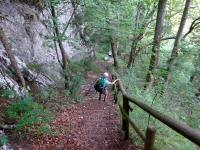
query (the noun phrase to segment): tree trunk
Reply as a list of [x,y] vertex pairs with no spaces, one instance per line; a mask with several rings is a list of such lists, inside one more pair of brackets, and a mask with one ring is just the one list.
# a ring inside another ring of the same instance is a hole
[[117,47],[115,46],[117,46],[115,41],[114,40],[113,38],[111,41],[111,46],[112,54],[114,61],[114,65],[117,69],[119,66],[117,58]]
[[183,31],[186,21],[188,15],[188,11],[190,6],[191,0],[186,0],[185,6],[181,20],[180,24],[176,37],[174,44],[173,50],[172,51],[170,59],[168,61],[167,76],[166,74],[165,80],[167,84],[171,78],[172,68],[174,64],[175,60],[178,55],[178,50],[180,43],[180,42],[182,38]]
[[128,68],[132,67],[131,66],[134,62],[136,57],[140,51],[141,49],[137,47],[140,40],[142,40],[145,30],[141,30],[143,31],[136,37],[137,38],[132,41],[131,50],[129,57],[129,59],[127,67]]
[[54,47],[56,52],[58,62],[62,68],[62,63],[59,57],[59,55],[57,45],[56,35],[54,31],[53,36]]
[[[143,13],[143,9],[140,7],[142,7],[140,1],[137,7],[137,11],[135,25],[135,29],[136,31],[139,30],[139,34],[138,32],[136,36],[135,34],[135,38],[132,40],[131,51],[129,57],[129,62],[128,60],[127,68],[130,68],[132,64],[133,64],[136,57],[140,51],[142,49],[137,49],[138,42],[142,40],[145,33],[146,29],[150,23],[150,21],[155,11],[154,7],[144,18],[142,11]],[[142,22],[141,21],[142,19],[144,20],[142,24],[142,25],[139,26],[138,21]]]
[[152,54],[150,60],[149,70],[146,77],[146,82],[147,82],[145,86],[145,88],[149,88],[149,85],[152,84],[153,80],[154,76],[153,78],[153,73],[152,73],[155,68],[158,64],[159,58],[160,45],[162,36],[163,25],[164,21],[165,13],[166,8],[167,0],[159,0],[158,7],[156,23],[154,38],[154,40],[152,50]]
[[64,74],[65,82],[65,88],[67,89],[69,88],[68,79],[67,68],[68,64],[70,61],[68,56],[66,52],[62,43],[61,35],[59,31],[57,22],[55,9],[53,5],[51,5],[51,12],[53,19],[52,17],[53,23],[53,24],[56,36],[57,36],[56,40],[57,40],[61,53],[62,57],[62,66]]
[[5,51],[6,51],[11,62],[11,65],[14,69],[23,87],[25,88],[26,86],[24,78],[17,64],[17,62],[14,55],[13,51],[12,51],[10,46],[8,42],[8,40],[4,32],[2,27],[0,27],[0,40],[2,43],[5,49]]
[[[127,68],[130,68],[132,66],[133,62],[134,59],[135,61],[136,53],[137,45],[139,41],[139,40],[138,38],[134,38],[132,42],[130,55],[129,56],[128,65],[127,63]],[[142,10],[141,11],[142,6],[141,2],[138,2],[137,6],[137,10],[135,22],[135,31],[139,30],[139,23],[137,23],[141,20],[142,20],[141,12]]]
[[64,51],[64,47],[62,43],[62,39],[60,39],[61,34],[60,33],[58,27],[56,16],[55,10],[54,6],[51,6],[51,11],[53,19],[53,24],[54,28],[57,38],[56,38],[61,52],[62,56],[63,69],[66,69],[67,65],[69,61],[69,59],[68,54],[67,56],[65,49]]
[[129,59],[127,67],[128,68],[132,67],[131,66],[134,62],[136,56],[137,50],[137,45],[138,41],[134,41],[132,42],[131,51],[129,57]]

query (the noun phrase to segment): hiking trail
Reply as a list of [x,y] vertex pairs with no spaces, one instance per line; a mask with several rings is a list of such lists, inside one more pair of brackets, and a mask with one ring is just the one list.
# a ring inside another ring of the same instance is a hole
[[[98,99],[98,95],[95,91],[91,85],[99,76],[99,75],[88,72],[88,76],[87,81],[82,90],[82,94],[85,95],[83,102],[75,104],[67,108],[65,108],[63,112],[59,115],[55,119],[52,124],[52,128],[59,134],[56,136],[45,136],[33,139],[30,139],[29,148],[32,150],[93,150],[128,150],[132,149],[133,150],[137,148],[132,144],[130,140],[124,140],[124,136],[121,128],[121,120],[119,115],[116,109],[116,105],[114,105],[114,101],[110,90],[107,98],[105,102],[103,100],[99,101]],[[105,66],[101,66],[102,70],[105,70]],[[86,92],[91,88],[90,92],[86,95]]]

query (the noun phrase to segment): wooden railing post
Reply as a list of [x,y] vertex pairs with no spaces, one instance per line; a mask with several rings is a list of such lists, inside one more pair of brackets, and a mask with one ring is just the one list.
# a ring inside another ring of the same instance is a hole
[[156,130],[153,126],[149,126],[147,129],[146,134],[146,138],[144,148],[144,150],[153,150],[155,138]]
[[[129,123],[128,118],[127,120],[124,116],[123,118],[122,123],[122,129],[124,130],[125,134],[125,139],[128,139],[129,137]],[[129,104],[128,99],[126,99],[123,95],[123,108],[126,114],[129,116]]]
[[119,90],[118,85],[115,85],[115,87],[114,100],[115,100],[114,103],[117,104],[118,100],[118,92]]

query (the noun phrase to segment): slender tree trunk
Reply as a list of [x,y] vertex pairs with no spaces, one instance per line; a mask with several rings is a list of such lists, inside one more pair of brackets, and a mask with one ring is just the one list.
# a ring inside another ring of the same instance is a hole
[[129,59],[127,67],[128,68],[132,67],[131,66],[134,62],[136,57],[140,51],[142,49],[138,48],[138,44],[142,39],[145,31],[144,30],[136,37],[137,38],[132,41],[131,50],[129,57]]
[[174,64],[175,60],[178,55],[178,49],[180,44],[181,38],[182,40],[183,31],[187,18],[190,5],[191,1],[192,0],[186,0],[185,6],[181,20],[180,24],[176,37],[174,44],[174,45],[171,55],[170,60],[169,58],[168,63],[167,74],[165,78],[166,83],[168,83],[171,78],[172,68]]
[[114,61],[114,65],[117,69],[119,66],[119,65],[117,57],[117,46],[115,41],[114,40],[113,38],[111,41],[111,46],[112,54]]
[[[133,59],[134,61],[135,59],[137,48],[138,43],[142,38],[139,39],[139,37],[137,34],[136,38],[133,39],[131,46],[131,51],[129,57],[127,68],[130,68],[133,63]],[[138,22],[140,21],[141,23],[142,18],[142,14],[140,13],[144,10],[142,9],[143,7],[142,2],[138,2],[137,7],[137,12],[135,18],[135,31],[137,31],[141,28],[140,27]],[[145,33],[142,31],[138,34],[140,34],[144,35],[141,33]]]
[[57,40],[61,53],[62,57],[62,66],[64,74],[65,82],[65,88],[68,89],[69,87],[68,81],[69,79],[67,71],[67,67],[69,62],[70,62],[69,58],[66,52],[62,43],[61,35],[59,31],[57,22],[55,9],[53,5],[51,5],[51,12],[53,19],[53,24],[56,36],[57,36],[56,40]]
[[54,47],[56,52],[58,62],[62,68],[62,63],[59,57],[59,55],[57,45],[56,35],[54,31],[53,36]]
[[127,67],[128,68],[132,67],[131,66],[134,62],[137,52],[137,45],[138,41],[136,40],[132,42],[131,51],[129,57],[129,59]]
[[75,6],[71,15],[66,25],[63,30],[62,35],[61,33],[61,38],[63,38],[65,34],[65,33],[67,30],[76,12],[76,10],[78,6],[79,5]]
[[2,43],[5,49],[5,51],[6,51],[11,62],[11,64],[15,71],[21,83],[24,88],[26,87],[25,81],[23,75],[20,70],[17,64],[17,62],[14,55],[12,50],[11,49],[10,44],[9,46],[8,40],[4,32],[2,27],[0,27],[0,40]]
[[[142,7],[140,1],[138,5],[136,17],[135,30],[140,30],[132,41],[131,51],[129,56],[129,60],[127,66],[127,68],[130,68],[132,64],[133,64],[136,57],[140,51],[142,49],[138,48],[140,49],[137,48],[139,42],[142,40],[145,33],[146,29],[150,23],[152,17],[156,9],[154,7],[145,17],[142,15],[143,9],[140,8]],[[142,25],[139,26],[138,22],[142,20],[142,19],[144,20],[142,24]]]
[[146,82],[147,82],[145,86],[145,88],[149,88],[149,85],[152,85],[154,81],[153,73],[152,73],[156,66],[158,65],[159,57],[160,46],[162,35],[163,26],[164,22],[165,12],[166,8],[167,0],[159,0],[158,7],[156,23],[154,38],[154,40],[152,50],[152,54],[150,60],[149,70],[146,77]]
[[98,42],[96,42],[92,50],[93,52],[93,56],[96,61],[97,56],[96,55],[96,49],[98,49]]
[[[130,55],[129,56],[128,65],[127,63],[127,68],[130,68],[133,63],[133,60],[135,60],[136,54],[137,45],[139,41],[138,37],[136,38],[134,38],[132,42]],[[135,22],[135,29],[136,31],[139,30],[139,23],[138,23],[142,18],[141,12],[142,4],[141,2],[138,2],[137,6],[137,10]]]
[[51,6],[51,11],[53,19],[53,22],[54,28],[57,38],[56,38],[61,52],[62,56],[63,69],[66,69],[67,65],[68,61],[69,63],[69,58],[67,54],[66,53],[66,52],[62,43],[62,39],[60,39],[61,34],[60,33],[58,27],[56,16],[56,14],[54,6]]

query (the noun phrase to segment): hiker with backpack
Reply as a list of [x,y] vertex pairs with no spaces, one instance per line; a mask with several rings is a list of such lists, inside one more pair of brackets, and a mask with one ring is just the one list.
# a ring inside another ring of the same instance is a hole
[[107,97],[108,93],[107,88],[109,85],[113,85],[114,84],[118,81],[120,80],[118,79],[117,79],[112,82],[111,83],[108,79],[109,75],[106,71],[97,81],[94,86],[94,87],[97,92],[99,92],[99,100],[101,100],[101,96],[103,93],[104,97],[104,102]]

